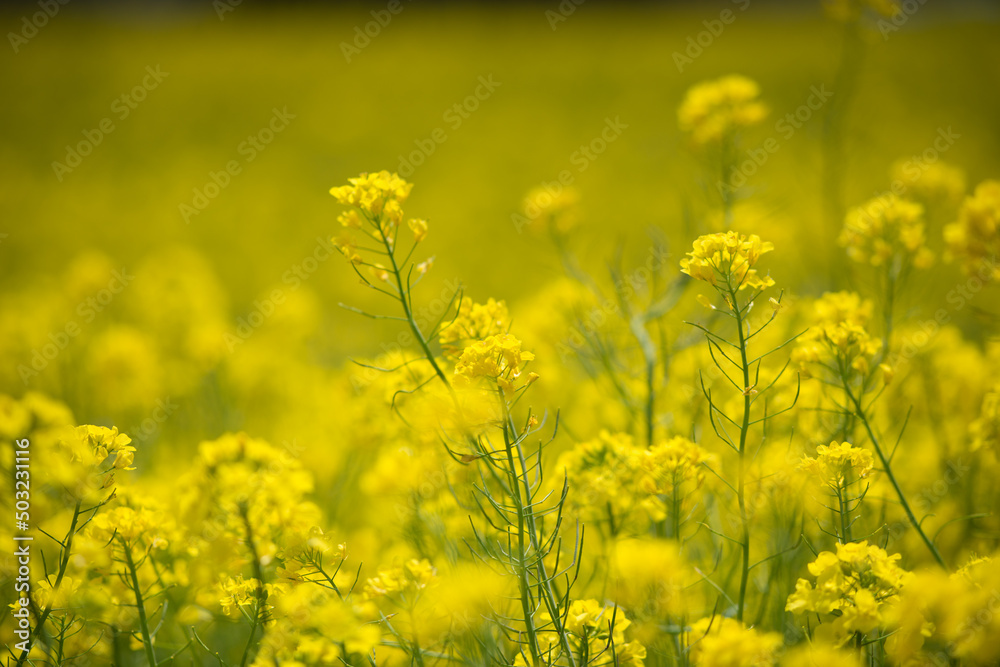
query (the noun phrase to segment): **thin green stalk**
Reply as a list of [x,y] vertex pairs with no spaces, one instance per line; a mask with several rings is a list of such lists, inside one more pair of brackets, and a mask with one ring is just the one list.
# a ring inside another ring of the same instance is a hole
[[652,448],[654,441],[655,399],[656,398],[654,377],[655,373],[655,359],[647,362],[646,374],[647,386],[646,416],[647,430],[646,434],[647,438],[647,447]]
[[[540,656],[531,608],[531,590],[526,561],[525,538],[525,516],[518,477],[516,471],[513,452],[513,445],[508,436],[506,420],[503,429],[509,473],[509,483],[511,490],[511,495],[517,513],[518,543],[518,579],[522,613],[524,617],[529,646],[534,667],[540,667]],[[501,391],[501,402],[503,400]]]
[[848,518],[849,513],[844,496],[846,492],[846,486],[843,490],[839,485],[836,490],[841,526],[841,543],[846,544],[851,541],[850,534],[850,528]]
[[[533,508],[531,504],[531,492],[526,460],[519,444],[511,440],[510,414],[500,389],[500,397],[504,412],[503,434],[509,462],[514,473],[515,481],[519,481],[523,484],[526,502],[519,503],[519,517],[524,516],[523,524],[527,531],[535,559],[536,577],[543,600],[549,612],[555,631],[559,637],[561,646],[567,657],[570,667],[577,667],[555,598],[551,580],[547,573],[537,536],[538,535]],[[513,453],[516,449],[520,466],[520,475],[514,467]],[[525,530],[521,530],[519,537],[523,536]],[[520,489],[516,494],[520,497]]]
[[942,568],[949,569],[937,548],[927,536],[915,516],[892,470],[890,462],[886,459],[881,446],[875,434],[859,398],[854,395],[846,381],[844,385],[845,393],[855,409],[857,416],[863,425],[868,435],[870,441],[879,459],[883,469],[891,483],[907,516],[910,523],[920,536],[938,563]]
[[239,509],[244,523],[247,545],[252,561],[252,566],[257,584],[255,593],[256,601],[256,607],[250,634],[242,656],[241,667],[244,667],[247,663],[256,634],[258,626],[263,626],[262,622],[267,598],[263,574],[258,553],[256,547],[252,528],[249,518],[248,509],[245,504],[241,504]]
[[155,655],[152,645],[152,638],[150,633],[142,595],[142,590],[140,586],[137,574],[137,569],[131,551],[131,546],[126,540],[122,539],[121,543],[125,554],[125,558],[132,589],[135,595],[141,633],[143,640],[143,644],[147,659],[150,666],[154,667],[158,664]]
[[743,319],[737,301],[736,289],[730,286],[729,290],[737,326],[743,378],[744,407],[738,451],[739,462],[737,491],[742,529],[742,562],[737,614],[737,620],[742,622],[744,614],[745,601],[750,569],[750,545],[749,524],[746,511],[745,494],[745,480],[746,472],[745,451],[750,419],[751,404],[750,381],[750,368],[747,358],[747,345],[743,329]]
[[[65,575],[70,558],[73,539],[76,532],[76,528],[81,512],[81,501],[77,500],[70,526],[63,544],[63,548],[56,580],[52,588],[53,592],[57,590]],[[26,649],[21,654],[16,663],[16,667],[22,667],[27,659],[35,639],[40,636],[43,628],[52,610],[53,601],[50,600],[39,617]]]
[[399,293],[399,299],[403,309],[406,320],[408,324],[426,358],[441,381],[451,390],[450,382],[438,363],[424,335],[414,318],[407,299],[408,295],[404,286],[400,270],[395,257],[395,248],[382,233],[382,239],[390,261],[393,273]]

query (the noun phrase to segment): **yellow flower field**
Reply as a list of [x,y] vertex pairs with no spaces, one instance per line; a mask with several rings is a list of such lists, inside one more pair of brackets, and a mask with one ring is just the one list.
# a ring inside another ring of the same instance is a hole
[[889,0],[835,0],[783,5],[744,0],[669,5],[563,2],[462,6],[392,0],[363,7],[206,2],[144,7],[42,1],[2,10],[10,50],[0,62],[4,83],[0,244],[0,440],[3,498],[0,631],[7,665],[460,666],[470,667],[1000,665],[1000,172],[999,16],[991,5]]

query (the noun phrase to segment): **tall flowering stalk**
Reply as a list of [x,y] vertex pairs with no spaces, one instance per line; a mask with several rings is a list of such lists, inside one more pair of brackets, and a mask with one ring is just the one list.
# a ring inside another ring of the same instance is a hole
[[[711,285],[725,305],[718,307],[702,296],[699,300],[733,319],[736,331],[735,341],[696,324],[704,332],[712,359],[724,377],[742,396],[742,414],[735,418],[728,415],[719,407],[702,381],[702,389],[709,403],[711,422],[716,435],[733,449],[739,458],[735,490],[739,508],[741,532],[738,542],[742,551],[736,619],[743,620],[750,568],[751,542],[746,497],[747,446],[751,428],[789,410],[790,406],[770,415],[765,411],[754,419],[753,408],[763,393],[776,383],[787,367],[787,362],[766,387],[760,388],[760,371],[763,360],[791,342],[793,338],[754,358],[750,352],[750,343],[775,319],[781,299],[770,299],[774,309],[770,317],[753,330],[749,316],[756,299],[775,282],[768,276],[760,276],[754,267],[762,255],[773,250],[773,246],[754,235],[746,236],[730,231],[702,236],[695,240],[692,251],[681,262],[681,272]],[[728,433],[726,423],[739,430],[738,436]],[[733,378],[728,369],[735,366],[737,378]],[[739,356],[735,359],[728,350]]]
[[811,376],[817,368],[821,379],[842,391],[843,399],[837,405],[844,418],[842,433],[845,439],[852,436],[855,423],[862,428],[908,519],[938,563],[944,567],[943,558],[931,539],[927,536],[911,507],[892,467],[892,455],[896,448],[888,451],[872,424],[874,403],[882,393],[877,378],[881,375],[884,387],[893,378],[893,370],[888,364],[880,363],[881,342],[869,333],[868,326],[871,314],[871,304],[852,292],[827,293],[815,303],[814,326],[801,338],[791,357],[800,364],[801,370]]
[[741,131],[758,124],[766,117],[769,111],[766,105],[759,100],[760,88],[756,82],[742,75],[731,74],[718,79],[699,83],[689,89],[678,110],[678,122],[680,129],[688,135],[690,142],[695,149],[705,152],[718,176],[717,187],[721,197],[725,224],[731,224],[733,206],[736,200],[736,189],[733,178],[739,161]]
[[[513,407],[538,376],[524,370],[533,357],[508,330],[506,310],[502,303],[473,304],[461,300],[461,291],[456,291],[439,321],[427,332],[414,317],[413,289],[430,267],[430,260],[417,264],[411,261],[415,251],[428,232],[425,220],[410,219],[408,226],[414,237],[407,252],[400,251],[399,233],[403,217],[402,205],[413,186],[397,176],[384,171],[349,179],[349,185],[331,188],[331,194],[351,208],[338,217],[344,228],[362,233],[374,245],[362,246],[349,236],[334,240],[364,284],[398,302],[403,317],[374,315],[351,308],[365,316],[402,321],[407,325],[422,356],[449,395],[458,430],[443,434],[449,454],[461,464],[482,463],[475,499],[486,528],[476,527],[474,553],[487,564],[495,564],[517,581],[520,612],[516,617],[503,616],[503,610],[494,610],[501,628],[517,649],[516,657],[535,667],[560,663],[575,667],[581,664],[579,651],[575,652],[567,617],[579,562],[582,532],[575,538],[571,563],[560,563],[562,514],[568,492],[567,483],[555,500],[543,495],[542,444],[534,455],[526,453],[527,439],[537,433],[540,422],[529,412],[523,425],[516,422]],[[493,404],[493,418],[486,424],[473,424],[466,409],[469,404],[481,405]],[[423,655],[412,640],[408,644],[418,665]],[[445,355],[439,358],[430,345],[438,337]]]

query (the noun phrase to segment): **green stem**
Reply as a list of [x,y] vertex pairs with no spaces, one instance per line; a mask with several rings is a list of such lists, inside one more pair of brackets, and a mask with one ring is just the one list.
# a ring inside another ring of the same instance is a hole
[[[70,526],[63,544],[57,577],[52,589],[53,593],[58,589],[65,575],[70,558],[73,539],[76,532],[76,528],[80,515],[81,501],[77,500]],[[27,659],[36,637],[40,636],[43,628],[52,610],[52,601],[50,601],[39,617],[26,650],[22,651],[16,663],[16,667],[22,667]]]
[[920,536],[938,564],[944,569],[948,569],[938,549],[926,535],[915,516],[892,470],[891,465],[885,456],[859,398],[854,395],[846,381],[844,385],[845,392],[855,409],[857,416],[863,425],[871,443],[889,480],[892,485],[907,516],[910,523]]
[[517,516],[518,526],[518,560],[517,567],[520,598],[532,660],[534,667],[539,667],[541,663],[535,628],[531,608],[531,591],[526,560],[525,537],[525,520],[521,493],[513,455],[513,445],[509,439],[505,420],[503,429],[509,470],[509,482]]
[[738,305],[736,290],[730,286],[729,291],[737,325],[743,377],[744,405],[738,452],[739,461],[737,493],[742,529],[742,553],[741,574],[737,613],[737,621],[743,621],[746,593],[749,577],[750,545],[749,524],[746,510],[745,495],[745,480],[746,472],[745,451],[750,419],[751,404],[750,385],[750,368],[747,357],[747,345],[743,329],[743,319]]
[[424,355],[441,381],[451,390],[451,385],[447,377],[439,365],[423,333],[413,317],[408,301],[408,294],[404,286],[400,270],[395,257],[395,248],[382,233],[382,239],[389,258],[399,294],[399,299],[403,309],[406,320]]
[[137,569],[131,551],[131,545],[125,540],[121,538],[121,543],[125,554],[125,558],[132,589],[135,595],[141,633],[143,640],[143,644],[148,662],[151,667],[158,665],[152,645],[152,638],[150,633],[142,595],[142,590],[140,586],[137,574]]
[[251,649],[256,635],[257,627],[263,625],[262,621],[265,610],[267,595],[260,559],[256,547],[252,528],[249,518],[248,507],[242,503],[239,508],[246,533],[246,543],[251,557],[252,567],[257,584],[255,592],[256,602],[256,607],[250,634],[242,656],[241,667],[245,666],[249,658]]
[[649,361],[646,368],[647,392],[646,411],[647,435],[647,448],[652,448],[654,441],[655,401],[655,361]]
[[[515,482],[520,481],[523,485],[526,502],[519,503],[519,519],[523,515],[523,524],[526,529],[531,545],[536,570],[535,574],[541,595],[552,620],[553,626],[559,638],[562,649],[565,653],[570,667],[576,667],[568,636],[562,624],[562,618],[555,600],[555,592],[545,566],[538,538],[538,532],[535,520],[527,463],[520,445],[512,441],[510,436],[512,429],[509,409],[500,389],[500,398],[503,406],[504,416],[503,434],[509,462],[514,473]],[[520,467],[520,475],[513,468],[513,451],[516,450]],[[520,488],[516,493],[520,497]],[[521,530],[520,537],[525,533]]]
[[841,527],[841,543],[846,544],[851,541],[849,530],[848,512],[845,501],[844,496],[846,492],[846,487],[843,489],[838,485],[836,492],[838,503]]

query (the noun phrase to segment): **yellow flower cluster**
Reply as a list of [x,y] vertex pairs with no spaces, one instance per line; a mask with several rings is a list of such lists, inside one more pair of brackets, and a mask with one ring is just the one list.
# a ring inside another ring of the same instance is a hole
[[702,597],[693,585],[700,578],[681,554],[678,541],[661,539],[626,539],[616,542],[612,555],[612,566],[615,601],[625,606],[638,617],[653,623],[660,623],[664,618],[679,619],[700,608]]
[[[576,644],[573,648],[576,655],[585,656],[598,664],[621,664],[636,667],[643,667],[647,654],[645,646],[637,641],[626,641],[626,630],[631,626],[631,622],[621,608],[611,605],[604,605],[593,599],[573,600],[566,612],[564,626]],[[545,631],[540,638],[543,650],[548,648],[553,650],[557,648],[555,633]],[[551,617],[543,611],[540,615],[543,624],[551,626]],[[563,662],[557,664],[569,664]]]
[[[373,174],[363,173],[358,177],[348,179],[348,185],[332,187],[330,192],[341,204],[352,207],[338,216],[338,220],[344,228],[359,230],[376,241],[384,243],[390,252],[395,244],[396,233],[403,220],[402,205],[409,195],[413,185],[393,173],[384,170]],[[334,245],[354,264],[365,264],[352,235],[346,232],[332,239]],[[412,219],[407,222],[417,244],[426,237],[428,228],[426,220]],[[378,279],[387,279],[386,269],[379,264],[372,264],[372,270]],[[429,261],[422,268],[421,273],[426,272]]]
[[678,110],[679,129],[690,134],[692,142],[696,145],[716,144],[728,139],[740,129],[758,124],[767,116],[768,109],[758,98],[761,90],[755,81],[740,75],[728,75],[715,80],[699,83],[688,90]]
[[970,450],[974,452],[986,448],[991,449],[1000,455],[1000,384],[985,394],[979,416],[969,427],[971,439]]
[[510,318],[505,302],[489,298],[485,304],[476,303],[471,300],[462,300],[459,311],[453,320],[442,328],[439,334],[439,341],[446,355],[455,358],[459,357],[464,349],[474,342],[483,340],[489,337],[507,333],[510,327]]
[[428,560],[424,559],[420,560],[412,559],[401,566],[379,570],[376,577],[368,579],[365,588],[365,596],[370,599],[389,596],[400,596],[404,598],[411,598],[428,587],[435,579],[437,572]]
[[890,267],[896,262],[910,261],[916,268],[926,268],[933,263],[934,255],[926,245],[924,218],[924,207],[920,204],[897,196],[893,193],[887,193],[849,211],[839,238],[839,243],[846,248],[849,256],[854,262]]
[[[585,520],[601,522],[610,520],[613,525],[637,520],[641,515],[653,521],[662,521],[671,512],[678,512],[696,502],[694,492],[703,484],[707,464],[715,457],[685,437],[675,437],[660,441],[648,449],[638,446],[629,434],[602,431],[597,438],[578,444],[560,457],[556,468],[564,471],[575,491],[569,500],[571,508]],[[634,514],[637,509],[644,510],[642,515]]]
[[106,460],[110,455],[114,454],[114,462],[113,467],[117,469],[134,470],[131,466],[134,459],[135,448],[130,446],[131,438],[123,433],[119,433],[117,427],[108,428],[89,425],[77,427],[77,435],[93,449],[93,464],[98,465]]
[[1000,253],[1000,180],[987,180],[977,185],[973,195],[965,199],[959,212],[958,220],[946,226],[944,232],[949,257],[961,262],[962,271],[968,275],[978,275],[982,280],[1000,281],[1000,265],[997,258]]
[[[660,496],[677,495],[677,501],[690,503],[693,497],[689,495],[702,485],[706,472],[706,464],[711,462],[716,458],[687,438],[677,436],[659,442],[641,454],[639,460],[640,477],[639,488],[645,493],[650,495],[649,501],[645,503],[654,520],[662,520],[666,515]],[[685,482],[692,483],[684,487]]]
[[917,167],[912,160],[899,160],[891,166],[889,174],[891,180],[903,184],[908,195],[929,207],[958,205],[962,200],[966,191],[966,177],[961,169],[939,160],[935,162],[924,163]]
[[585,521],[608,521],[608,511],[612,514],[612,520],[619,516],[628,517],[640,501],[629,490],[638,486],[638,476],[642,451],[628,434],[602,431],[597,438],[577,444],[574,448],[564,453],[557,462],[557,469],[564,472],[575,491],[569,499],[570,508]]
[[770,632],[761,632],[755,629],[746,627],[743,623],[728,617],[715,616],[701,619],[693,624],[687,634],[687,643],[691,648],[690,655],[692,664],[698,667],[769,667],[775,664],[778,652],[783,643],[781,634]]
[[[191,534],[187,548],[193,554],[219,548],[220,537],[225,537],[234,552],[239,553],[252,540],[259,556],[269,558],[281,554],[286,543],[296,544],[300,534],[309,532],[311,528],[321,522],[321,513],[317,505],[304,499],[313,489],[313,478],[298,459],[265,441],[240,434],[227,434],[217,440],[202,442],[194,467],[180,481],[180,488],[187,490],[178,498],[184,523],[203,527],[202,532]],[[213,503],[206,503],[204,497],[212,497]]]
[[[219,601],[223,614],[235,618],[239,618],[241,614],[241,609],[245,607],[251,607],[257,603],[258,590],[261,589],[261,583],[256,578],[244,579],[241,574],[234,577],[230,577],[221,583],[219,589],[221,596]],[[281,595],[287,592],[287,586],[280,584],[264,584],[263,589],[265,594],[264,599],[270,599],[276,595]]]
[[872,305],[870,301],[862,300],[855,292],[825,293],[814,305],[814,324],[805,334],[799,337],[791,355],[792,360],[800,365],[801,372],[807,377],[811,374],[807,364],[821,364],[826,366],[835,374],[868,373],[872,361],[881,348],[881,342],[871,336],[868,327],[871,317]]
[[701,236],[693,242],[693,248],[681,262],[681,271],[693,278],[707,282],[721,291],[740,290],[748,288],[763,289],[774,285],[773,279],[769,276],[759,277],[754,267],[762,255],[773,250],[773,244],[763,241],[756,235],[744,235],[732,231]]
[[[379,220],[386,217],[395,227],[400,224],[402,217],[402,205],[409,195],[412,185],[393,173],[383,170],[372,174],[363,173],[358,177],[348,179],[349,185],[332,187],[330,192],[341,204],[354,207],[370,220]],[[341,215],[339,219],[345,227],[361,227],[354,210]]]
[[784,653],[781,659],[781,667],[865,667],[868,663],[862,661],[858,653],[847,647],[840,648],[828,641],[814,640],[801,644]]
[[960,570],[950,575],[938,568],[916,572],[887,615],[893,632],[886,642],[887,655],[898,665],[956,664],[983,665],[997,664],[1000,659],[1000,644],[995,640],[1000,634],[1000,616],[997,611],[1000,600],[1000,569],[993,558],[976,558]]
[[[466,348],[455,365],[455,376],[469,383],[481,378],[493,380],[508,396],[517,389],[514,382],[521,376],[524,364],[534,359],[534,354],[521,350],[522,342],[512,335],[504,333],[490,336]],[[538,378],[537,374],[529,373],[526,381],[521,387],[527,386]]]
[[100,542],[106,543],[115,538],[121,539],[130,544],[140,540],[151,548],[164,549],[169,545],[164,529],[169,522],[163,512],[148,508],[135,509],[125,506],[120,506],[98,514],[88,525],[88,536]]
[[317,586],[294,586],[268,597],[268,602],[273,607],[272,620],[268,625],[252,667],[270,667],[276,664],[292,667],[333,667],[348,664],[361,664],[382,639],[377,610],[371,602],[352,603],[342,600]]
[[837,544],[835,553],[827,551],[821,552],[807,568],[815,581],[798,579],[796,589],[787,599],[786,610],[798,614],[809,612],[819,615],[824,622],[821,636],[841,646],[857,632],[863,635],[884,624],[884,615],[889,599],[898,594],[910,574],[898,566],[899,554],[889,555],[883,549],[865,542]]
[[846,442],[842,443],[834,441],[827,445],[818,445],[816,458],[804,456],[799,468],[810,474],[824,485],[836,489],[844,489],[848,479],[855,481],[866,478],[872,472],[874,461],[870,451],[854,446]]

